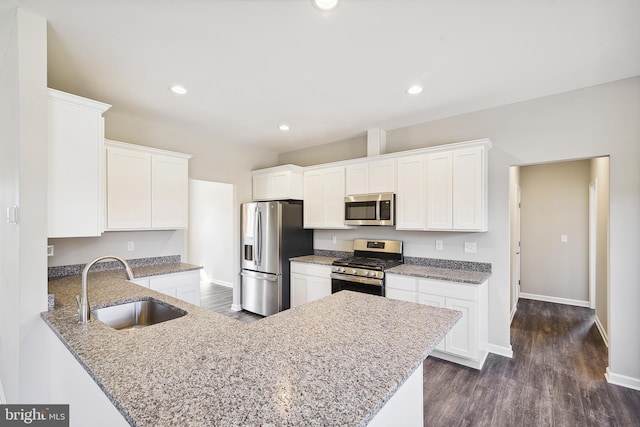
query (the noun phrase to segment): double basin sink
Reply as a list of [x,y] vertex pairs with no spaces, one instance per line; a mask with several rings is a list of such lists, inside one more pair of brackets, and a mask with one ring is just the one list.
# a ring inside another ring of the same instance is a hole
[[92,310],[92,314],[99,320],[109,326],[117,330],[133,330],[164,322],[185,316],[187,312],[174,306],[149,298],[136,301],[121,303],[106,307]]

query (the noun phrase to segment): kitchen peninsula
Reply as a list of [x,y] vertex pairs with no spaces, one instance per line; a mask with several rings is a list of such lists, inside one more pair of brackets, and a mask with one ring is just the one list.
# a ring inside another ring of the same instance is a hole
[[[93,307],[150,297],[187,311],[187,316],[132,331],[118,331],[93,318],[84,326],[78,323],[74,298],[80,289],[80,277],[74,276],[51,280],[48,290],[56,295],[56,308],[41,315],[45,321],[84,368],[129,424],[138,426],[267,425],[288,426],[311,425],[338,425],[347,426],[384,425],[383,415],[410,381],[413,385],[411,400],[419,406],[418,425],[422,425],[422,362],[461,316],[460,312],[344,291],[249,324],[234,320],[126,281],[121,270],[91,273],[89,283],[89,299]],[[421,392],[415,397],[416,385]]]

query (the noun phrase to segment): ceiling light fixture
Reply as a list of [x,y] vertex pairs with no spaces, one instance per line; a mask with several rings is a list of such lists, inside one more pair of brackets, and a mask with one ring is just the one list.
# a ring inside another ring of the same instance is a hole
[[421,93],[423,90],[422,86],[415,84],[417,85],[413,85],[406,90],[407,93],[411,95],[415,95]]
[[170,87],[170,89],[173,93],[182,95],[187,93],[187,90],[182,86],[178,85],[174,85]]
[[289,131],[290,129],[290,127],[286,124],[281,124],[279,127],[280,130],[283,131]]
[[338,3],[338,0],[313,0],[314,5],[319,9],[325,11],[331,10],[332,9],[336,7]]

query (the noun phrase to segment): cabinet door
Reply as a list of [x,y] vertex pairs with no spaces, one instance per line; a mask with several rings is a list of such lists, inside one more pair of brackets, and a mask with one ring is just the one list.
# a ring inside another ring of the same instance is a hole
[[324,171],[324,226],[328,228],[345,228],[344,221],[345,174],[345,168],[342,167],[328,169]]
[[369,193],[385,193],[389,192],[396,193],[396,159],[386,159],[388,160],[377,161],[369,163]]
[[152,154],[151,180],[152,184],[151,228],[168,228],[172,229],[187,228],[188,224],[188,159]]
[[187,285],[176,288],[176,293],[175,297],[180,300],[199,306],[200,304],[200,295],[199,284],[195,285]]
[[104,120],[101,113],[110,106],[57,91],[50,90],[47,106],[48,119],[47,156],[47,225],[48,237],[77,237],[100,236],[104,228],[103,212],[104,190],[103,186],[104,162]]
[[[441,296],[428,294],[418,293],[418,302],[421,304],[428,305],[440,308],[445,308],[446,306],[445,298]],[[438,343],[438,345],[434,348],[441,351],[445,351],[445,347],[446,337]]]
[[411,302],[417,302],[417,293],[409,291],[402,290],[386,287],[385,292],[385,297],[392,299]]
[[452,212],[453,200],[452,173],[452,153],[450,152],[427,154],[427,228],[431,230],[450,230],[453,226],[453,216]]
[[304,304],[307,300],[307,287],[308,289],[309,276],[298,273],[291,273],[291,297],[290,304],[291,308]]
[[420,155],[397,159],[397,182],[396,205],[396,229],[401,230],[421,230],[426,228],[426,193],[425,168],[426,156]]
[[462,317],[447,335],[445,339],[445,348],[447,352],[463,357],[473,359],[477,358],[478,352],[477,315],[477,303],[470,301],[453,298],[446,298],[446,308],[462,312]]
[[310,276],[307,285],[307,297],[306,301],[309,302],[331,295],[331,279],[329,278]]
[[359,163],[361,164],[350,165],[346,167],[346,195],[350,195],[365,194],[369,193],[369,167],[368,163]]
[[321,228],[324,224],[324,181],[323,172],[320,170],[313,170],[315,171],[304,172],[304,193],[303,197],[304,205],[303,213],[304,219],[304,228]]
[[453,151],[453,228],[457,230],[472,230],[483,231],[483,211],[485,195],[484,188],[484,169],[483,162],[484,151],[481,146],[462,150]]
[[151,155],[147,153],[110,147],[107,150],[107,229],[114,230],[138,229],[151,227]]
[[269,174],[264,174],[260,175],[253,175],[253,200],[265,200],[269,198]]

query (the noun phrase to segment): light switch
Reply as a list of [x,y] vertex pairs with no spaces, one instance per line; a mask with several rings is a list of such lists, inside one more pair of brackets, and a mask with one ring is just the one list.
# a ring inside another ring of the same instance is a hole
[[47,257],[54,256],[54,245],[47,245]]
[[435,243],[435,250],[438,251],[442,251],[443,249],[443,240],[436,240]]
[[561,242],[565,243],[568,242],[568,236],[566,235],[561,235]]
[[133,251],[134,249],[134,241],[133,243],[132,241],[127,243],[127,250],[129,251]]
[[476,253],[476,242],[464,242],[464,252],[467,253]]

